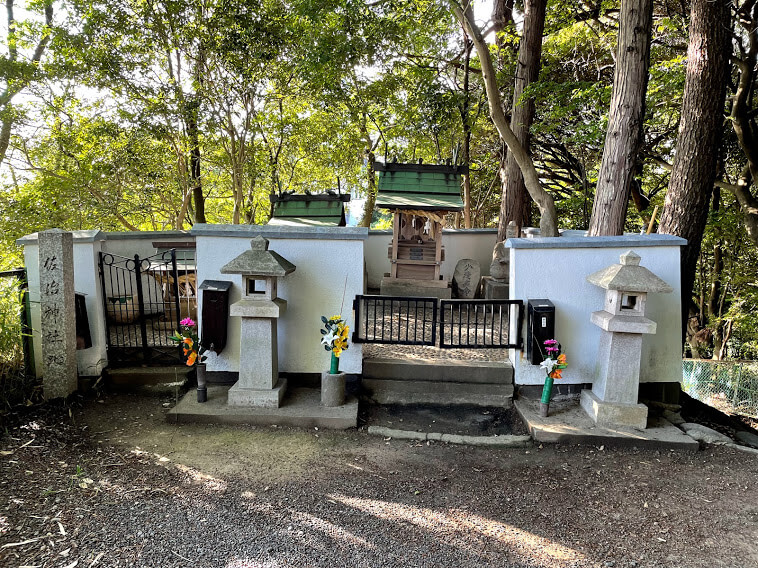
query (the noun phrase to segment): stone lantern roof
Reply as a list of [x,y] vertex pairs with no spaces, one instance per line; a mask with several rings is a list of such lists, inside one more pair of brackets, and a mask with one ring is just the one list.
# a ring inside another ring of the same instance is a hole
[[251,239],[251,250],[246,251],[222,267],[221,274],[241,274],[247,276],[266,276],[277,277],[284,276],[294,271],[297,267],[277,253],[268,249],[269,241],[260,235]]
[[673,291],[672,287],[645,267],[640,266],[641,257],[634,252],[630,250],[620,255],[620,264],[615,264],[587,276],[586,280],[590,283],[608,290],[616,290],[624,292],[669,293]]

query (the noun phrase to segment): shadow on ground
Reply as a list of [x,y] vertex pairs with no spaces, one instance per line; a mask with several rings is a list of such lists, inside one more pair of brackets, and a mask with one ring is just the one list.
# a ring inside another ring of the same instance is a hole
[[0,564],[11,566],[193,566],[216,567],[344,566],[685,567],[749,566],[758,564],[758,461],[731,449],[710,446],[695,454],[583,446],[549,446],[515,450],[387,440],[357,431],[340,433],[272,428],[179,426],[165,422],[161,400],[119,394],[66,409],[40,407],[14,417],[2,442],[0,485]]

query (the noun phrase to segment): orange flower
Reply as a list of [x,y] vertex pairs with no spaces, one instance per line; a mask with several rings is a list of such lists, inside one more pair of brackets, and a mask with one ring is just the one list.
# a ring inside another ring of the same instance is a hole
[[194,351],[189,354],[187,361],[187,366],[190,366],[194,365],[195,361],[197,358],[197,352]]
[[565,354],[561,354],[558,358],[558,364],[565,365],[566,363],[566,356]]
[[549,376],[554,379],[561,379],[562,377],[561,372],[562,374],[562,369],[557,368],[551,372]]

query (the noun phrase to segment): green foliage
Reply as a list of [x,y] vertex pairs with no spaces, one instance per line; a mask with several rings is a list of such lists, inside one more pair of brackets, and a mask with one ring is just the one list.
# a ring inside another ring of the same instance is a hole
[[24,358],[21,337],[21,324],[19,314],[21,297],[17,279],[13,277],[0,278],[0,403],[2,407],[11,406],[27,400],[30,396],[34,385],[24,376]]
[[[188,228],[194,221],[192,154],[197,149],[208,223],[267,223],[271,193],[340,190],[361,198],[369,192],[370,159],[433,162],[461,154],[467,126],[471,131],[469,162],[474,227],[496,226],[501,202],[499,170],[503,147],[490,120],[475,50],[468,61],[471,72],[464,78],[467,61],[462,32],[444,1],[412,0],[369,2],[358,0],[265,0],[255,3],[220,0],[138,2],[134,0],[69,0],[48,29],[44,27],[41,1],[8,39],[25,57],[0,56],[0,78],[25,89],[23,96],[0,108],[0,119],[11,118],[14,126],[9,155],[0,174],[0,264],[7,267],[22,263],[15,239],[43,228],[123,230]],[[541,180],[555,198],[561,228],[582,229],[588,225],[604,142],[613,80],[620,0],[608,0],[592,6],[561,1],[548,3],[540,79],[525,91],[537,104],[530,145]],[[639,185],[642,211],[630,204],[626,229],[636,233],[648,224],[654,206],[663,206],[669,175],[664,163],[673,161],[684,81],[688,18],[682,5],[656,4]],[[753,353],[758,338],[755,286],[748,274],[757,267],[754,246],[747,240],[736,203],[725,193],[720,213],[710,216],[697,289],[706,302],[713,273],[713,249],[719,241],[726,252],[722,311],[712,323],[714,327],[732,321],[730,356]],[[503,48],[491,48],[504,101],[510,106],[522,20],[517,3],[515,22],[502,33]],[[744,154],[727,127],[721,154],[724,176],[736,180],[744,169]],[[29,62],[29,53],[49,32],[49,46],[39,65]],[[373,227],[389,227],[386,212],[375,212]]]

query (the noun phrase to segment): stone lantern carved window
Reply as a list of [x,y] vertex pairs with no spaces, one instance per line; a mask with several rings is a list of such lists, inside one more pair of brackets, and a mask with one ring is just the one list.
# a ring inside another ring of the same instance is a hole
[[629,294],[622,294],[621,309],[623,310],[637,310],[637,295]]
[[257,279],[249,278],[248,281],[248,286],[247,295],[266,294],[266,281],[261,279]]

